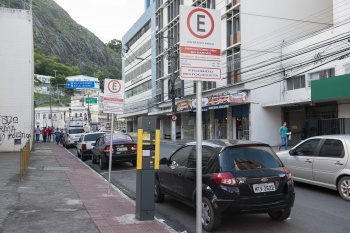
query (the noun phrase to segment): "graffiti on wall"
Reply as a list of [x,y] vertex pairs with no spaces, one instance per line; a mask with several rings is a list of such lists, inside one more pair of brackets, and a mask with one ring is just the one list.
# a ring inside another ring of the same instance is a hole
[[26,138],[24,139],[29,139],[31,138],[31,134],[20,131],[18,131],[17,127],[19,122],[18,117],[14,116],[1,116],[0,114],[0,146],[2,145],[5,140],[19,139]]

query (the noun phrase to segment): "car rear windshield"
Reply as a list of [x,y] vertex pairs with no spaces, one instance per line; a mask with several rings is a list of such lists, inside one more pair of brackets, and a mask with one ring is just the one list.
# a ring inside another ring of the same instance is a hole
[[221,171],[238,171],[254,169],[271,168],[281,167],[283,165],[270,147],[266,146],[246,146],[242,147],[231,147],[227,148],[221,153],[219,157],[220,161]]
[[[125,134],[113,134],[113,142],[132,142],[133,140],[129,135]],[[108,144],[110,141],[110,134],[106,134],[105,137],[107,139],[105,139]]]
[[69,134],[75,134],[84,133],[85,132],[84,129],[69,129]]
[[89,135],[85,135],[84,141],[96,141],[99,136],[101,136],[101,134],[87,134]]

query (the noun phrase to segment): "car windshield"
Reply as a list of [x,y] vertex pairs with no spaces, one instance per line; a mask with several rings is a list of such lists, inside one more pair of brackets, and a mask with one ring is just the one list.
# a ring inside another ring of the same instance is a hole
[[69,129],[69,134],[75,134],[84,133],[85,132],[84,129]]
[[99,136],[101,136],[101,134],[87,134],[89,135],[85,135],[84,141],[96,141]]
[[[129,135],[125,134],[113,134],[113,142],[131,142],[133,141],[131,137]],[[110,141],[110,134],[106,134],[105,136],[106,140],[107,145]]]
[[229,147],[222,152],[219,157],[221,166],[221,171],[237,171],[254,169],[271,168],[281,167],[282,164],[270,147],[266,146],[244,146],[242,147]]

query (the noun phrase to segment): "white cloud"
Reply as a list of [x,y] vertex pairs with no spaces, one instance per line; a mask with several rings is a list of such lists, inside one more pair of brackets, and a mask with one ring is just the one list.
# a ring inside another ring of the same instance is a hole
[[144,12],[144,0],[53,0],[59,5],[78,23],[92,32],[104,42],[107,42],[113,39],[117,39],[121,40],[123,36]]

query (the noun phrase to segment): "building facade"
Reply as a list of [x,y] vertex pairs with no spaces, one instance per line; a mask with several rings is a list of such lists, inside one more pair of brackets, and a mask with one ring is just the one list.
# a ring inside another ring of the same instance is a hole
[[[309,136],[321,133],[322,120],[339,118],[349,112],[344,95],[335,95],[328,99],[321,88],[329,83],[312,86],[323,79],[347,73],[347,49],[348,43],[345,38],[349,23],[345,11],[348,1],[316,0],[305,1],[299,0],[288,0],[284,1],[272,0],[263,1],[245,0],[227,0],[223,1],[205,0],[172,0],[168,1],[156,0],[139,20],[137,24],[142,25],[142,19],[147,14],[151,20],[155,20],[155,27],[144,37],[136,39],[134,43],[150,40],[153,45],[145,53],[150,54],[151,68],[145,71],[141,70],[141,74],[149,73],[152,86],[152,91],[126,95],[126,103],[132,99],[143,100],[143,96],[156,102],[144,107],[143,112],[137,112],[135,105],[134,119],[141,115],[157,115],[160,122],[162,138],[169,138],[171,132],[172,98],[175,94],[176,114],[176,131],[181,139],[195,139],[196,134],[195,111],[196,82],[179,80],[179,63],[178,59],[179,41],[179,8],[181,4],[207,8],[215,8],[221,12],[222,80],[217,82],[203,82],[203,99],[202,134],[204,139],[226,138],[231,139],[246,139],[260,141],[274,145],[279,143],[278,129],[285,120],[292,134],[291,145]],[[127,66],[123,64],[124,74],[131,79],[136,79],[141,83],[145,81],[144,76],[131,75]],[[138,31],[132,27],[128,32],[129,38],[123,37],[123,44],[127,46],[132,36]],[[126,55],[125,61],[134,56],[129,51]],[[149,15],[153,8],[155,18]],[[312,134],[305,135],[305,131],[312,131]],[[124,116],[130,114],[127,108]],[[346,80],[342,75],[339,79]]]
[[28,140],[32,143],[33,139],[34,125],[34,77],[34,59],[33,36],[33,19],[31,10],[19,10],[0,7],[0,70],[1,88],[0,97],[1,101],[0,106],[0,152],[9,151],[20,151]]

